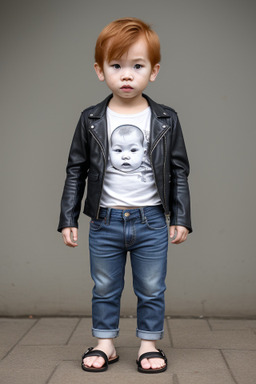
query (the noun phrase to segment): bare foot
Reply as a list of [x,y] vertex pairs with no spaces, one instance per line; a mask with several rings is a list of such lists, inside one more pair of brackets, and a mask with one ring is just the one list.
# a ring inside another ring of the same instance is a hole
[[[164,367],[165,366],[165,362],[163,359],[159,358],[152,358],[148,359],[144,358],[146,359],[141,360],[141,365],[143,369],[160,369]],[[141,345],[138,354],[138,358],[143,354],[149,352],[158,352],[157,348],[156,347],[156,342],[154,341],[145,340],[141,340]]]
[[[110,359],[116,357],[116,351],[112,339],[98,339],[98,345],[93,349],[95,350],[99,350],[103,351],[107,356],[109,360]],[[104,365],[105,361],[102,357],[95,356],[91,356],[84,359],[83,360],[84,365],[87,367],[101,368]]]

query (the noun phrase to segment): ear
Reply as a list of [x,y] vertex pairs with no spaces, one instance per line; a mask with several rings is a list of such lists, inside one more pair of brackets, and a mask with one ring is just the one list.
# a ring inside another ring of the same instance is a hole
[[104,73],[102,69],[97,62],[96,64],[95,62],[94,67],[94,68],[98,77],[98,78],[100,81],[104,81],[105,80]]
[[157,65],[156,63],[152,69],[150,77],[150,81],[152,82],[155,81],[156,78],[159,72],[160,68],[160,64],[158,62]]

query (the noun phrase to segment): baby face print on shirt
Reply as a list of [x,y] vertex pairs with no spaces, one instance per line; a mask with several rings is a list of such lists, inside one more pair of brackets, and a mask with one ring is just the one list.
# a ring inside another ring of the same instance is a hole
[[143,158],[146,152],[144,145],[144,136],[142,131],[138,127],[131,125],[123,125],[116,128],[113,132],[110,139],[110,160],[113,167],[123,172],[129,172],[133,171],[137,169],[141,166]]

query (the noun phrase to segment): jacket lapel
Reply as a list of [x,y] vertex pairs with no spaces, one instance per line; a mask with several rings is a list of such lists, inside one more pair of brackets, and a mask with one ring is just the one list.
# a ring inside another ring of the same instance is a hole
[[105,158],[105,160],[107,160],[108,148],[108,136],[107,129],[106,110],[110,99],[111,99],[112,95],[110,95],[100,103],[95,106],[91,111],[89,115],[90,123],[90,131],[92,135],[98,143],[100,146],[102,151]]
[[151,154],[155,147],[159,139],[169,128],[167,124],[167,119],[171,117],[170,116],[162,106],[154,101],[146,95],[143,95],[147,100],[152,112],[151,121],[150,142],[149,150],[150,154]]

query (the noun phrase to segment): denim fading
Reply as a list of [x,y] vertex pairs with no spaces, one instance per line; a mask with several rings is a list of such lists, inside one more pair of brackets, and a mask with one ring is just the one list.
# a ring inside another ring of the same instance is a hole
[[132,269],[134,291],[137,297],[137,329],[136,334],[139,338],[149,340],[157,340],[163,338],[164,314],[165,310],[164,293],[166,289],[165,281],[167,265],[168,233],[166,220],[162,206],[149,206],[144,208],[123,210],[108,208],[100,208],[100,219],[90,221],[89,240],[91,275],[95,284],[93,289],[92,308],[93,327],[92,334],[98,338],[114,338],[118,336],[119,332],[120,302],[121,296],[124,286],[124,280],[127,252],[130,252],[130,257]]

